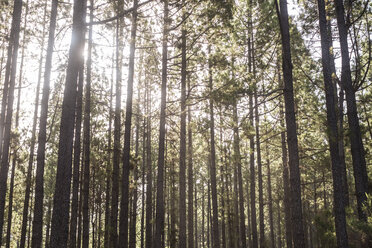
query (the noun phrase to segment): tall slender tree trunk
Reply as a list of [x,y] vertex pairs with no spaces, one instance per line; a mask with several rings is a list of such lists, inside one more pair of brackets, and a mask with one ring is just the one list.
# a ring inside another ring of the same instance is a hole
[[290,42],[289,24],[288,17],[287,2],[284,0],[280,0],[280,10],[277,2],[275,0],[280,26],[282,45],[282,57],[283,61],[282,65],[283,69],[284,85],[285,115],[286,119],[287,137],[289,160],[291,195],[291,215],[294,246],[297,247],[305,247],[305,240],[303,219],[302,212],[301,187],[299,163],[297,132],[296,119],[295,114],[293,88],[292,65]]
[[339,32],[339,37],[341,49],[342,64],[341,79],[341,84],[345,90],[347,106],[347,114],[350,132],[349,134],[353,164],[357,202],[358,216],[361,221],[367,221],[367,216],[363,209],[363,206],[367,199],[366,194],[368,191],[368,178],[366,166],[365,155],[360,127],[356,102],[355,90],[352,84],[351,72],[347,35],[348,29],[347,24],[345,21],[344,5],[342,0],[334,0],[336,9],[337,20],[337,24]]
[[281,217],[280,200],[280,199],[278,196],[277,203],[277,208],[278,212],[277,217],[277,231],[278,243],[277,241],[278,246],[276,247],[281,248],[282,246],[282,234]]
[[194,224],[195,228],[195,243],[194,247],[197,248],[198,248],[199,241],[198,236],[199,238],[198,231],[198,214],[197,209],[198,203],[197,198],[198,200],[197,195],[198,197],[197,190],[197,186],[195,182],[194,193],[194,213],[195,213],[194,217],[195,223],[194,221],[195,225]]
[[50,232],[51,222],[52,206],[52,200],[50,199],[48,199],[48,206],[46,216],[46,231],[45,244],[45,248],[49,248],[50,246]]
[[331,60],[330,51],[330,47],[327,32],[327,23],[325,5],[324,0],[318,0],[318,7],[322,54],[322,63],[326,97],[327,119],[329,146],[332,165],[333,185],[334,205],[333,203],[335,218],[335,222],[337,243],[338,247],[348,247],[348,237],[346,229],[345,203],[345,199],[343,179],[343,168],[340,158],[338,136],[338,121],[336,113],[337,107],[337,95],[333,95],[336,91],[332,78],[332,73],[330,61]]
[[[180,150],[179,181],[179,243],[179,248],[186,248],[187,244],[186,225],[186,78],[187,74],[186,47],[186,28],[184,22],[182,27],[181,44],[181,105],[180,128]],[[185,11],[183,8],[183,16],[183,20],[185,17]],[[185,6],[185,0],[182,0],[182,5]]]
[[[192,138],[193,134],[192,132],[191,117],[191,107],[189,104],[188,109],[188,124],[187,122],[188,128],[188,162],[188,223],[187,221],[188,227],[188,231],[187,235],[188,241],[188,248],[194,248],[194,204],[193,197],[194,191],[193,186],[194,182],[193,177],[194,177],[193,172],[193,142]],[[190,79],[189,77],[188,82],[188,94],[191,94]]]
[[[79,195],[78,197],[79,189],[79,185],[81,186],[80,180],[81,140],[81,135],[82,113],[83,92],[84,72],[84,60],[80,65],[78,79],[78,84],[76,105],[75,128],[74,150],[73,165],[73,182],[72,186],[73,188],[71,206],[71,212],[69,236],[69,244],[70,248],[76,247],[76,236],[77,226],[79,207]],[[84,50],[84,42],[82,42],[81,46]]]
[[[265,241],[265,234],[264,215],[264,211],[263,188],[262,168],[261,149],[260,139],[259,124],[259,120],[258,103],[257,90],[258,92],[257,86],[258,88],[257,81],[256,84],[254,92],[254,98],[255,120],[256,137],[257,149],[257,174],[258,180],[259,202],[259,218],[260,240],[260,247],[264,247],[266,246]],[[255,57],[253,37],[252,40],[252,56],[253,72],[255,76],[255,70]]]
[[[87,67],[86,81],[85,94],[84,117],[83,127],[84,131],[84,135],[83,139],[84,147],[83,153],[84,163],[83,188],[83,237],[82,248],[89,248],[89,202],[90,180],[90,144],[91,136],[90,138],[91,116],[91,88],[92,66],[92,46],[93,24],[89,28]],[[90,7],[89,5],[90,13],[90,22],[93,22],[94,0],[90,0]],[[93,242],[94,244],[94,237]]]
[[[11,174],[10,186],[9,195],[8,215],[7,227],[6,242],[6,248],[10,248],[10,244],[11,232],[12,223],[13,203],[14,183],[15,174],[15,170],[17,163],[17,156],[16,158],[17,149],[18,148],[14,147],[13,156],[13,160]],[[19,116],[19,110],[18,108],[16,116]],[[16,129],[17,127],[19,125],[16,125]]]
[[[134,168],[133,176],[134,180],[135,187],[134,188],[132,206],[130,223],[129,238],[129,247],[136,247],[136,242],[137,236],[136,238],[137,211],[138,189],[138,172],[139,170],[137,164]],[[137,159],[139,155],[139,146],[140,124],[140,96],[141,83],[140,81],[137,90],[136,116],[135,123],[135,159]],[[139,75],[139,80],[141,79],[141,75]]]
[[[234,207],[233,211],[232,232],[233,235],[231,236],[232,240],[231,244],[236,248],[240,245],[239,238],[240,240],[239,225],[239,198],[238,183],[238,179],[237,164],[234,160],[233,165],[233,188],[234,186],[232,199],[233,201],[233,207]],[[234,159],[235,157],[237,152],[234,151]],[[234,142],[236,142],[235,137],[234,138]]]
[[212,243],[211,236],[212,236],[211,231],[211,211],[210,188],[210,183],[208,180],[208,186],[207,191],[208,189],[207,195],[208,199],[207,197],[207,248],[210,248],[211,246],[211,241]]
[[131,133],[132,111],[132,106],[133,86],[134,76],[135,54],[136,37],[137,27],[137,14],[138,0],[134,0],[133,4],[132,21],[130,44],[129,67],[128,75],[127,94],[126,106],[125,123],[124,145],[123,154],[123,163],[122,186],[122,197],[120,207],[120,219],[119,242],[119,248],[127,248],[128,244],[128,218],[129,214],[128,210],[129,190],[129,183],[130,161],[130,149]]
[[[227,190],[225,190],[226,184],[225,176],[224,161],[223,156],[220,156],[220,178],[221,184],[222,182],[221,189],[222,195],[220,199],[221,205],[221,214],[222,218],[221,222],[222,242],[221,246],[222,248],[226,248],[227,241],[226,232],[226,219],[225,208],[226,204],[225,203],[228,196],[227,194]],[[219,110],[220,114],[219,133],[219,142],[221,151],[224,151],[223,138],[223,132],[222,125],[223,127],[222,114],[222,105],[220,105]],[[197,218],[195,215],[195,221],[197,224]],[[196,195],[196,191],[195,189],[195,193]]]
[[[281,133],[281,149],[282,153],[283,179],[283,186],[284,198],[283,200],[284,204],[285,226],[286,243],[288,248],[290,248],[293,246],[292,233],[291,216],[290,193],[290,189],[289,172],[287,154],[286,137],[284,119],[284,115],[283,106],[282,102],[279,103],[280,125],[282,130]],[[284,87],[281,79],[281,75],[279,69],[280,65],[279,64],[279,58],[277,63],[278,69],[278,79],[280,87]]]
[[234,133],[234,162],[236,163],[238,180],[239,192],[238,191],[239,199],[239,207],[240,215],[239,213],[240,221],[240,238],[241,242],[239,246],[244,248],[247,247],[246,240],[245,216],[244,207],[244,198],[243,189],[242,170],[241,160],[240,147],[239,125],[239,124],[237,108],[237,99],[233,107],[233,111]]
[[[13,152],[12,168],[11,175],[9,195],[8,212],[7,234],[6,237],[6,247],[9,248],[10,246],[10,240],[12,224],[13,206],[14,181],[15,175],[15,169],[18,163],[18,145],[19,141],[15,140],[14,139]],[[15,125],[15,129],[17,130],[19,125],[19,117],[20,105],[21,93],[23,78],[24,55],[26,44],[26,37],[27,19],[29,7],[27,0],[24,20],[23,33],[23,44],[21,54],[21,59],[19,77],[18,90],[17,101],[17,105]]]
[[205,245],[205,196],[204,187],[202,184],[202,228],[201,226],[202,231],[201,236],[202,234],[202,247],[206,246]]
[[69,208],[71,181],[71,169],[72,159],[73,137],[75,118],[75,112],[77,92],[77,83],[79,69],[82,62],[80,45],[85,36],[86,0],[75,0],[73,10],[73,20],[72,37],[69,54],[64,95],[60,128],[57,170],[54,198],[51,233],[51,240],[50,247],[63,248],[67,246],[68,234]]
[[146,227],[145,248],[152,248],[152,239],[153,235],[152,234],[153,230],[152,225],[152,220],[153,216],[152,209],[152,173],[152,169],[151,146],[151,124],[150,115],[151,111],[150,110],[151,106],[150,99],[150,95],[151,93],[147,83],[145,87],[146,91],[146,116],[147,114],[146,121],[146,158],[147,172],[146,179],[147,183],[146,188]]
[[[212,95],[209,100],[210,120],[210,141],[211,139],[210,148],[211,157],[210,172],[211,187],[212,199],[212,209],[213,213],[212,222],[212,226],[213,248],[220,248],[219,228],[218,217],[218,205],[216,171],[216,161],[215,140],[215,136],[214,113],[214,100]],[[213,90],[212,63],[209,59],[208,64],[209,70],[208,68],[209,86],[210,92],[214,91]],[[210,44],[208,48],[209,56],[211,53]]]
[[269,218],[270,233],[271,247],[274,248],[275,248],[275,241],[274,226],[273,211],[273,207],[272,188],[271,175],[270,162],[269,153],[268,144],[266,144],[266,154],[267,174],[267,178],[268,186],[267,184],[268,198]]
[[[254,160],[255,162],[254,155],[254,135],[249,136],[250,144],[250,205],[251,219],[252,241],[253,248],[257,248],[258,246],[257,224],[256,209],[256,190],[255,171]],[[250,93],[249,98],[249,116],[250,124],[253,128],[254,126],[254,114],[253,97],[253,93]],[[249,62],[249,73],[252,73],[252,47],[251,43],[254,41],[251,41],[251,37],[249,37],[248,42],[249,56],[248,54]]]
[[[143,120],[143,126],[142,145],[142,188],[141,207],[141,219],[140,238],[140,248],[144,248],[144,243],[145,215],[145,174],[146,166],[146,122],[144,117]],[[145,98],[146,97],[143,97],[144,101],[143,106],[145,106],[146,105]]]
[[[35,196],[34,215],[32,231],[32,248],[38,248],[42,246],[43,212],[44,188],[44,178],[45,156],[46,139],[47,139],[46,133],[47,123],[48,107],[50,88],[50,77],[52,66],[52,59],[55,36],[56,23],[58,0],[53,0],[51,10],[47,50],[45,62],[44,77],[43,87],[41,103],[41,107],[39,125],[38,143],[37,154],[36,176],[35,185]],[[51,201],[48,202],[51,204]]]
[[26,179],[26,186],[24,202],[22,223],[21,232],[20,247],[23,248],[26,246],[26,235],[29,216],[29,208],[31,189],[32,182],[31,182],[33,170],[34,159],[34,155],[36,140],[36,130],[38,114],[39,104],[40,88],[42,73],[43,56],[45,35],[46,30],[45,29],[45,24],[47,9],[47,4],[45,3],[44,9],[43,26],[40,55],[39,58],[38,79],[35,96],[35,103],[33,121],[31,135],[31,140],[29,157],[28,164]]
[[[111,183],[110,176],[112,172],[111,164],[112,144],[112,105],[113,95],[114,73],[114,66],[112,66],[112,77],[110,91],[109,115],[108,139],[107,155],[106,182],[105,211],[105,216],[104,243],[104,248],[108,248],[109,246],[109,241],[110,217],[110,213],[111,187]],[[112,61],[114,61],[114,52],[112,56]]]
[[168,44],[167,46],[168,38],[168,0],[165,0],[164,3],[163,34],[162,49],[162,73],[161,96],[160,116],[159,139],[158,164],[157,185],[156,208],[156,221],[155,234],[154,247],[159,248],[163,247],[162,236],[163,231],[164,233],[164,218],[165,214],[164,205],[164,189],[163,185],[164,175],[165,153],[165,134],[166,114],[167,74]]
[[[121,100],[122,62],[123,58],[122,58],[123,38],[123,27],[124,19],[119,17],[116,24],[116,83],[115,90],[116,100],[115,105],[114,128],[114,144],[113,159],[112,182],[112,196],[111,200],[110,223],[109,239],[110,244],[109,247],[116,248],[118,235],[117,233],[118,213],[119,189],[119,178],[120,170],[119,166],[120,162],[120,148],[121,126]],[[119,1],[119,5],[122,6],[122,1]]]
[[2,109],[0,120],[0,155],[1,159],[0,178],[0,245],[2,244],[3,230],[4,219],[5,201],[7,189],[7,183],[9,164],[8,162],[11,133],[11,122],[12,118],[14,94],[15,80],[17,68],[17,62],[19,42],[20,24],[21,20],[22,4],[22,0],[15,0],[14,3],[12,18],[12,24],[8,49],[8,53],[3,92]]
[[[330,64],[331,76],[334,86],[334,95],[338,102],[338,105],[336,109],[336,113],[338,124],[338,138],[339,154],[342,170],[342,176],[344,195],[344,205],[347,206],[349,205],[349,196],[347,178],[346,164],[345,159],[344,133],[344,129],[343,125],[344,121],[344,91],[341,82],[337,79],[336,75],[336,71],[334,58],[334,54],[330,50],[329,54],[330,58]],[[333,45],[332,30],[332,24],[330,20],[327,20],[326,24],[327,28],[327,38],[329,49],[332,49]],[[340,94],[337,98],[337,84],[341,85],[340,86]],[[327,6],[324,7],[327,9]],[[326,15],[327,17],[327,12]]]

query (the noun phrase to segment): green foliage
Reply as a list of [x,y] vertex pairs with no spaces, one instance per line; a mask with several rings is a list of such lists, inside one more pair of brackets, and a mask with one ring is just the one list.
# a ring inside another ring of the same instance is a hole
[[337,247],[336,244],[336,238],[334,224],[333,215],[331,210],[327,209],[323,209],[315,216],[314,221],[316,229],[316,235],[318,238],[322,247]]

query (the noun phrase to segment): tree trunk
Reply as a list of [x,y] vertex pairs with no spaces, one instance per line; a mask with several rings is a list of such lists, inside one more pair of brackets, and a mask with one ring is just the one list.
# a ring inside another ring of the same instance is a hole
[[[254,91],[255,124],[256,133],[257,153],[257,174],[258,180],[259,202],[259,218],[260,240],[260,247],[264,247],[266,246],[265,242],[265,238],[264,211],[263,189],[262,169],[261,148],[260,140],[259,123],[258,103],[257,90],[257,81],[256,83],[256,87]],[[255,71],[255,56],[253,42],[253,38],[252,40],[252,60],[254,75],[256,74]]]
[[[214,100],[212,95],[209,100],[210,120],[210,128],[211,152],[210,150],[211,155],[210,174],[212,197],[213,223],[212,230],[213,244],[213,248],[219,248],[220,246],[219,230],[218,215],[218,207],[216,173],[216,161],[215,140],[215,136],[214,113]],[[208,64],[209,70],[208,68],[209,84],[210,91],[212,94],[213,88],[212,65],[209,59]],[[209,55],[211,54],[210,50],[210,44],[208,48]]]
[[[256,198],[255,194],[256,189],[255,182],[255,171],[254,160],[255,162],[254,155],[254,135],[250,135],[249,139],[250,141],[250,204],[251,220],[252,240],[252,244],[254,248],[258,248],[257,222],[256,211]],[[253,110],[254,112],[253,101],[253,96],[252,92],[249,96],[249,118],[251,127],[254,127],[254,117]],[[249,52],[249,73],[253,72],[252,71],[252,52],[251,41],[249,38],[248,42]]]
[[147,183],[146,188],[146,229],[145,248],[152,248],[152,236],[153,238],[152,231],[153,231],[152,224],[152,216],[153,218],[152,209],[152,169],[151,146],[151,121],[149,116],[151,112],[150,110],[151,106],[150,99],[150,95],[151,93],[147,83],[145,87],[146,91],[146,101],[147,99],[146,114],[147,118],[146,119],[147,128],[146,135],[146,156],[147,172],[146,179]]
[[195,203],[194,210],[195,214],[194,218],[195,222],[195,246],[193,247],[198,248],[198,242],[199,244],[198,235],[198,222],[197,205],[198,207],[197,202],[198,204],[197,199],[197,186],[195,182],[194,193],[194,205]]
[[69,211],[69,203],[71,183],[71,172],[73,140],[73,136],[75,120],[75,112],[77,92],[77,85],[78,73],[81,61],[80,52],[82,40],[84,40],[85,32],[86,0],[75,0],[73,10],[73,20],[72,37],[69,54],[66,76],[66,80],[64,96],[62,107],[62,112],[60,128],[57,171],[54,198],[54,204],[52,217],[51,238],[50,246],[57,248],[67,247],[68,233]]
[[202,246],[200,247],[204,247],[205,245],[205,198],[204,185],[202,185]]
[[[104,248],[108,248],[109,247],[109,243],[110,215],[111,185],[110,175],[112,175],[111,161],[112,147],[112,109],[113,90],[114,78],[114,65],[112,65],[112,77],[110,89],[110,94],[109,113],[109,117],[108,138],[107,157],[106,178],[106,191],[105,202],[106,200],[105,207],[105,217],[104,242]],[[112,61],[114,61],[114,52],[112,56]]]
[[[73,187],[71,209],[70,231],[69,244],[70,248],[76,248],[76,234],[78,214],[79,211],[78,206],[79,196],[78,198],[79,189],[79,185],[81,186],[79,182],[80,178],[80,167],[81,145],[81,133],[82,111],[83,92],[84,70],[84,60],[80,65],[78,79],[77,99],[76,101],[75,132],[73,166]],[[81,47],[84,48],[84,42],[82,42]]]
[[137,25],[137,12],[138,0],[134,0],[133,5],[132,22],[130,44],[129,69],[128,74],[127,97],[126,103],[125,126],[124,142],[123,157],[123,163],[122,186],[122,197],[120,207],[120,219],[119,242],[119,248],[127,248],[128,244],[128,218],[129,214],[128,210],[129,188],[130,157],[131,126],[132,118],[132,103],[133,89],[135,50],[136,39]]
[[[279,103],[280,113],[280,123],[282,131],[281,132],[281,142],[282,158],[283,174],[284,204],[285,223],[285,227],[286,243],[288,248],[290,248],[293,246],[292,233],[291,216],[290,193],[289,170],[288,165],[287,152],[286,139],[284,119],[284,115],[283,106],[281,102]],[[282,87],[283,86],[281,81],[280,74],[281,73],[278,73],[279,79],[279,83]],[[279,66],[279,61],[278,63],[278,68]]]
[[50,199],[48,199],[48,209],[46,215],[46,233],[45,244],[45,248],[49,248],[50,246],[50,230],[51,222],[52,206],[52,200]]
[[[90,144],[91,136],[90,138],[91,116],[91,87],[92,65],[92,44],[93,24],[89,28],[89,29],[87,67],[85,95],[84,116],[83,126],[84,132],[83,142],[84,144],[83,154],[84,162],[83,190],[83,237],[82,248],[89,248],[89,207],[90,167]],[[93,22],[93,14],[94,6],[93,8],[94,1],[90,0],[90,7],[89,5],[90,13],[90,22]]]
[[234,158],[235,156],[234,162],[236,163],[238,180],[239,192],[238,191],[239,196],[240,226],[240,238],[241,242],[239,246],[244,248],[247,247],[246,240],[245,216],[244,209],[244,197],[243,190],[242,169],[241,160],[240,147],[239,126],[238,116],[237,109],[237,102],[235,102],[233,111],[234,133]]
[[[15,176],[15,169],[18,163],[18,151],[19,147],[17,147],[19,143],[18,137],[17,140],[14,140],[13,151],[12,171],[11,173],[10,188],[9,195],[8,216],[7,231],[6,240],[6,247],[9,248],[10,246],[10,240],[12,223],[13,207],[14,180]],[[21,93],[23,78],[24,52],[26,44],[25,39],[26,41],[26,35],[27,19],[29,7],[28,6],[28,0],[26,6],[25,16],[23,30],[23,43],[21,55],[21,60],[20,67],[18,88],[17,105],[15,129],[18,131],[19,121],[20,101],[21,97]]]
[[[188,109],[188,163],[188,237],[187,235],[188,241],[188,248],[194,248],[194,208],[193,195],[194,191],[193,186],[194,182],[193,177],[194,177],[193,172],[193,144],[192,135],[193,137],[191,122],[191,107],[189,104]],[[191,94],[190,79],[189,77],[188,82],[188,94]]]
[[[142,145],[142,190],[141,209],[141,222],[140,235],[141,233],[140,240],[140,248],[144,248],[144,232],[145,226],[144,228],[145,218],[145,174],[146,166],[146,122],[144,117],[143,120],[143,126]],[[144,102],[143,106],[147,105],[146,104],[144,96]]]
[[[186,229],[186,78],[187,74],[186,47],[186,29],[184,23],[182,27],[181,44],[181,105],[180,128],[180,150],[179,181],[179,226],[179,248],[186,248],[187,244]],[[183,20],[185,17],[185,11],[183,8],[183,16]],[[182,0],[182,5],[184,6],[186,0]]]
[[290,180],[291,190],[291,216],[293,232],[293,241],[295,247],[305,247],[305,240],[302,210],[301,189],[298,148],[297,131],[294,104],[292,67],[289,26],[287,4],[286,0],[280,0],[280,12],[276,1],[277,13],[279,19],[282,43],[282,57],[283,61],[282,65],[283,69],[284,85],[285,111],[287,134],[287,139],[289,159]]
[[[232,244],[234,248],[238,248],[240,244],[239,240],[240,236],[239,229],[239,205],[238,201],[239,201],[238,180],[237,164],[234,160],[233,165],[233,188],[234,186],[232,199],[233,201],[233,207],[234,207],[233,211],[232,232],[233,235],[231,237],[232,241],[231,244]],[[236,153],[234,150],[234,158],[235,160]],[[234,136],[234,142],[236,142],[236,138]],[[235,151],[235,146],[234,149]]]
[[167,44],[168,40],[168,0],[165,0],[164,3],[163,33],[162,50],[162,73],[161,96],[160,116],[159,139],[158,166],[157,183],[156,210],[156,221],[155,234],[154,247],[159,248],[163,247],[162,236],[164,229],[164,216],[165,212],[164,207],[164,192],[163,182],[164,178],[165,150],[165,132],[166,116],[166,112],[167,74],[167,70],[168,48]]
[[366,166],[365,156],[360,127],[356,102],[355,90],[353,87],[351,74],[349,53],[347,36],[348,28],[345,22],[343,0],[334,0],[336,9],[337,21],[341,51],[342,62],[341,83],[344,89],[345,89],[347,106],[347,114],[350,131],[349,134],[353,164],[357,203],[358,215],[359,219],[366,222],[367,221],[367,217],[363,207],[367,199],[366,194],[368,191],[368,178]]
[[[9,165],[8,161],[11,131],[11,122],[12,118],[14,94],[15,80],[17,68],[17,61],[19,41],[20,25],[21,20],[22,4],[22,0],[15,0],[12,17],[12,24],[8,49],[8,55],[5,75],[3,96],[2,105],[2,111],[0,119],[0,155],[1,159],[0,178],[0,245],[2,244],[3,230],[4,219],[5,201],[7,189],[7,181]],[[5,105],[7,101],[9,105]]]
[[[136,165],[135,165],[133,174],[135,187],[134,188],[131,214],[129,236],[129,247],[136,247],[136,237],[137,211],[138,189],[138,173],[139,169],[136,161]],[[135,158],[137,162],[137,160],[139,156],[139,145],[140,123],[140,94],[141,84],[140,82],[137,88],[137,95],[136,112],[135,127],[136,125],[135,132]],[[139,75],[139,79],[141,79],[141,75]]]
[[36,139],[36,130],[38,113],[39,105],[40,88],[42,72],[43,56],[44,45],[45,35],[45,24],[46,16],[47,4],[45,4],[44,9],[43,26],[40,55],[39,58],[38,79],[35,96],[35,103],[33,121],[31,135],[31,140],[29,157],[28,164],[26,179],[26,185],[24,202],[22,222],[21,232],[20,247],[23,248],[26,246],[26,235],[29,216],[29,207],[31,190],[31,186],[32,182],[31,182],[33,170],[34,156],[35,147]]
[[267,159],[266,161],[267,167],[267,171],[268,189],[267,187],[268,193],[268,198],[269,216],[270,235],[271,243],[271,247],[274,248],[275,248],[275,238],[274,229],[273,210],[273,201],[272,194],[271,175],[270,164],[269,153],[268,144],[266,144],[266,155]]
[[348,239],[346,227],[345,205],[345,199],[343,179],[343,168],[340,158],[338,136],[338,120],[336,115],[337,103],[337,96],[333,95],[336,92],[332,78],[332,73],[330,61],[331,60],[330,51],[330,46],[327,33],[327,24],[325,4],[324,0],[318,0],[319,23],[321,40],[323,73],[325,88],[326,98],[327,118],[328,136],[332,167],[333,182],[334,208],[336,233],[337,243],[338,247],[348,247]]
[[[341,163],[342,171],[342,175],[344,195],[344,203],[345,207],[349,205],[349,195],[348,190],[347,175],[345,158],[344,135],[344,129],[343,125],[344,121],[344,111],[343,113],[344,105],[343,107],[344,101],[344,92],[343,87],[341,83],[337,78],[335,65],[334,56],[333,52],[329,52],[330,60],[330,64],[331,76],[334,86],[334,95],[338,102],[338,106],[336,108],[336,115],[338,123],[338,137],[339,155]],[[332,25],[331,21],[326,21],[327,31],[327,38],[329,49],[333,46],[332,29]],[[339,97],[337,97],[337,82],[340,86],[340,93]],[[326,16],[327,19],[327,13]]]
[[[109,247],[116,248],[118,235],[117,232],[118,208],[119,192],[119,175],[120,171],[119,167],[120,159],[120,148],[121,126],[121,88],[122,74],[121,72],[122,66],[123,30],[123,25],[124,19],[119,17],[116,24],[116,87],[115,91],[116,99],[115,107],[114,126],[114,144],[113,159],[112,182],[112,196],[111,201],[110,224],[109,240],[110,244]],[[120,0],[118,4],[123,4]]]
[[52,66],[52,59],[55,36],[56,23],[58,0],[53,0],[52,5],[50,18],[49,33],[46,57],[45,62],[44,79],[42,96],[41,103],[41,108],[39,124],[38,144],[37,153],[37,162],[35,186],[35,196],[34,215],[32,231],[32,248],[38,248],[42,246],[43,212],[44,188],[44,178],[45,156],[46,139],[47,139],[46,133],[47,123],[48,107],[50,88],[50,77]]

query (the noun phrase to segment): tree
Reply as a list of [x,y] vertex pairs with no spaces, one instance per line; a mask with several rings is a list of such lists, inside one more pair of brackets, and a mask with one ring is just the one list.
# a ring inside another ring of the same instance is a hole
[[[89,248],[89,208],[90,174],[90,170],[91,164],[90,160],[91,152],[90,147],[91,139],[90,135],[91,121],[91,91],[92,69],[92,44],[93,26],[90,26],[89,30],[88,47],[87,68],[86,81],[85,94],[84,117],[83,130],[84,128],[84,134],[83,140],[84,146],[83,154],[84,162],[83,189],[83,237],[82,248]],[[94,1],[90,0],[90,13],[89,18],[91,23],[93,21]]]
[[347,114],[350,131],[350,135],[349,136],[350,140],[353,164],[355,185],[355,191],[356,189],[358,215],[360,220],[367,221],[366,213],[363,210],[363,206],[366,201],[366,192],[368,192],[368,177],[367,173],[364,148],[361,134],[355,95],[355,90],[352,84],[351,72],[347,35],[348,29],[344,16],[345,14],[343,1],[339,0],[335,0],[336,13],[337,17],[337,24],[339,32],[339,37],[341,49],[342,64],[341,83],[345,90],[347,106]]
[[346,229],[346,222],[344,200],[344,185],[342,180],[343,176],[342,168],[339,150],[337,116],[336,117],[337,100],[337,96],[333,95],[335,91],[332,77],[330,60],[331,60],[330,52],[330,47],[327,34],[327,22],[325,8],[325,2],[322,0],[318,0],[319,23],[322,49],[322,56],[323,74],[325,87],[326,99],[329,146],[332,163],[333,186],[334,192],[334,203],[335,221],[337,240],[337,245],[340,247],[348,247],[348,237]]
[[159,139],[158,166],[157,190],[156,203],[156,217],[155,238],[154,247],[159,248],[163,247],[162,238],[164,230],[164,216],[165,212],[164,205],[164,198],[163,185],[164,175],[165,153],[165,133],[166,115],[167,81],[167,71],[168,49],[168,20],[169,16],[168,1],[166,0],[164,2],[163,34],[162,47],[162,73],[161,96],[160,122]]
[[62,110],[59,139],[58,160],[57,169],[56,182],[53,205],[50,247],[66,247],[68,238],[69,204],[71,175],[72,153],[73,129],[75,122],[75,113],[77,90],[76,92],[79,67],[81,62],[80,49],[80,41],[84,39],[85,35],[84,29],[86,12],[86,0],[74,0],[72,38],[70,46],[68,64],[66,74],[66,79],[65,88],[62,106]]
[[285,114],[287,134],[287,138],[289,161],[291,196],[291,212],[293,236],[293,242],[295,247],[305,247],[305,237],[303,227],[302,205],[301,194],[301,186],[299,164],[298,145],[296,121],[294,106],[293,86],[292,67],[289,26],[288,18],[287,1],[280,0],[280,10],[277,1],[275,1],[277,13],[279,20],[282,44],[282,64],[283,70],[284,86]]
[[126,107],[124,143],[123,156],[122,194],[120,214],[119,248],[126,248],[128,245],[128,217],[129,213],[128,210],[129,188],[130,157],[131,126],[132,116],[132,102],[133,90],[134,70],[136,37],[137,27],[137,16],[138,0],[134,0],[133,5],[132,21],[131,32],[129,64]]
[[50,76],[52,67],[53,47],[54,47],[56,23],[58,2],[57,0],[53,0],[52,5],[50,17],[49,31],[44,73],[44,78],[42,95],[41,104],[40,109],[41,107],[39,122],[38,144],[37,153],[37,160],[35,182],[35,195],[34,216],[32,228],[32,247],[37,248],[41,247],[42,241],[43,212],[44,188],[44,174],[45,160],[46,132],[47,124],[48,106],[50,90]]
[[2,242],[4,218],[5,202],[7,186],[7,181],[9,165],[8,161],[10,141],[10,135],[13,106],[14,95],[15,79],[17,67],[17,62],[19,42],[20,24],[21,20],[22,6],[22,0],[15,0],[14,3],[12,18],[12,25],[11,29],[7,55],[7,59],[3,93],[2,98],[2,105],[0,121],[0,155],[1,159],[0,178],[0,246]]

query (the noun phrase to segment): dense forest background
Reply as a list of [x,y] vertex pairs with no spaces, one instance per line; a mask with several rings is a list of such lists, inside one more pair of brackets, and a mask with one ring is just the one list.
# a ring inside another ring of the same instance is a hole
[[372,247],[372,72],[371,68],[372,4],[369,0],[312,0],[306,1],[204,0],[0,0],[0,27],[0,247],[71,247],[150,248],[173,247],[185,248],[298,247]]

